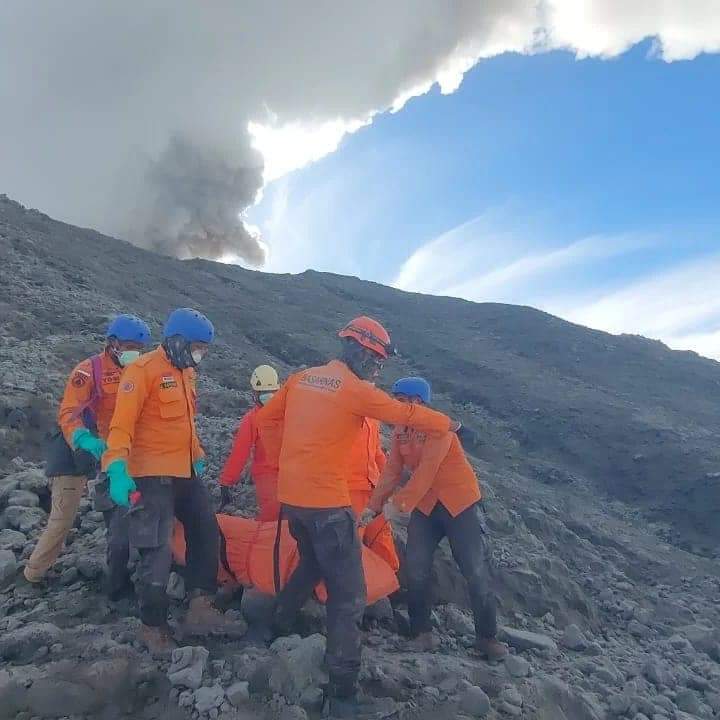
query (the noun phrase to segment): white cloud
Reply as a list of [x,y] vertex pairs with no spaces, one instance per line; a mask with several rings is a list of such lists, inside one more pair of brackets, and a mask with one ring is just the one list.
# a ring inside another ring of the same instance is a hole
[[644,38],[656,37],[658,53],[667,61],[691,59],[703,52],[717,52],[720,48],[720,6],[717,0],[547,0],[545,7],[547,14],[547,41],[550,46],[570,48],[580,56],[599,56],[610,57],[620,54]]
[[[662,340],[674,349],[689,349],[720,360],[720,294],[712,292],[720,275],[720,255],[704,255],[670,268],[648,269],[656,250],[668,242],[663,237],[635,233],[615,236],[597,235],[562,244],[553,243],[534,227],[531,242],[525,235],[525,230],[509,224],[508,214],[495,211],[470,221],[425,244],[406,259],[392,285],[401,289],[462,298],[475,301],[509,302],[534,306],[576,323],[613,333],[639,334]],[[621,268],[634,258],[635,274],[623,281],[613,271],[612,264]]]
[[[720,329],[720,294],[713,291],[720,273],[720,255],[712,255],[690,261],[671,269],[656,273],[632,283],[617,291],[603,295],[596,300],[574,308],[557,308],[565,318],[582,324],[615,333],[638,333],[663,340],[676,347],[686,342],[685,348],[692,348],[692,342],[705,346]],[[699,331],[714,325],[716,329],[709,332]]]

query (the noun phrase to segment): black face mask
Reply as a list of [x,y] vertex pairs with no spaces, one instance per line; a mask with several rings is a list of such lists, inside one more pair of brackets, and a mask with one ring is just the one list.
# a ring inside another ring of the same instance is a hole
[[197,366],[191,355],[191,344],[179,335],[175,335],[164,340],[162,345],[165,350],[172,365],[180,370]]
[[363,380],[370,381],[374,380],[382,369],[384,362],[382,358],[371,351],[364,348],[356,342],[350,339],[346,339],[343,343],[342,349],[342,353],[340,358],[357,377]]

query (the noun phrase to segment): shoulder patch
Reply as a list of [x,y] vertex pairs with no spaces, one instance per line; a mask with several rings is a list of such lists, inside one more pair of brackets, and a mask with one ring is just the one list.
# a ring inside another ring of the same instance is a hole
[[129,393],[133,391],[135,387],[134,383],[129,381],[127,381],[123,383],[122,388],[121,387],[122,392]]
[[71,381],[72,385],[77,388],[84,386],[89,378],[88,374],[81,371],[76,371],[73,375]]

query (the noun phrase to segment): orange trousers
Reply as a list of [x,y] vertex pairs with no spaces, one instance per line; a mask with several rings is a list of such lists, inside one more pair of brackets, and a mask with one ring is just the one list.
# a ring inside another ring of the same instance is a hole
[[271,476],[261,476],[252,478],[256,491],[256,499],[258,507],[258,512],[256,519],[262,522],[268,522],[275,521],[279,518],[280,506],[277,497],[277,485],[278,479],[276,474]]
[[[381,514],[365,528],[363,535],[363,543],[385,561],[397,573],[400,567],[400,563],[395,546],[391,525]],[[368,490],[350,490],[351,501],[353,510],[358,516],[367,506],[372,493],[372,487],[368,486]]]

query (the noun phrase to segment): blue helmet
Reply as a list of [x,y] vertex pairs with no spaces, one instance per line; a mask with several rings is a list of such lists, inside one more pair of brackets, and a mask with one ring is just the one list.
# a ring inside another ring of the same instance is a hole
[[139,318],[130,314],[120,314],[113,319],[108,326],[106,333],[106,337],[115,337],[120,341],[137,342],[146,345],[150,340],[151,336],[151,332],[147,324]]
[[419,397],[424,404],[429,404],[431,400],[431,386],[423,377],[407,377],[397,380],[392,387],[392,394],[397,395],[403,395],[409,397]]
[[188,342],[197,342],[210,343],[214,337],[214,327],[212,323],[205,315],[191,308],[180,308],[173,311],[168,318],[163,331],[163,338],[166,339],[170,337],[178,335]]

